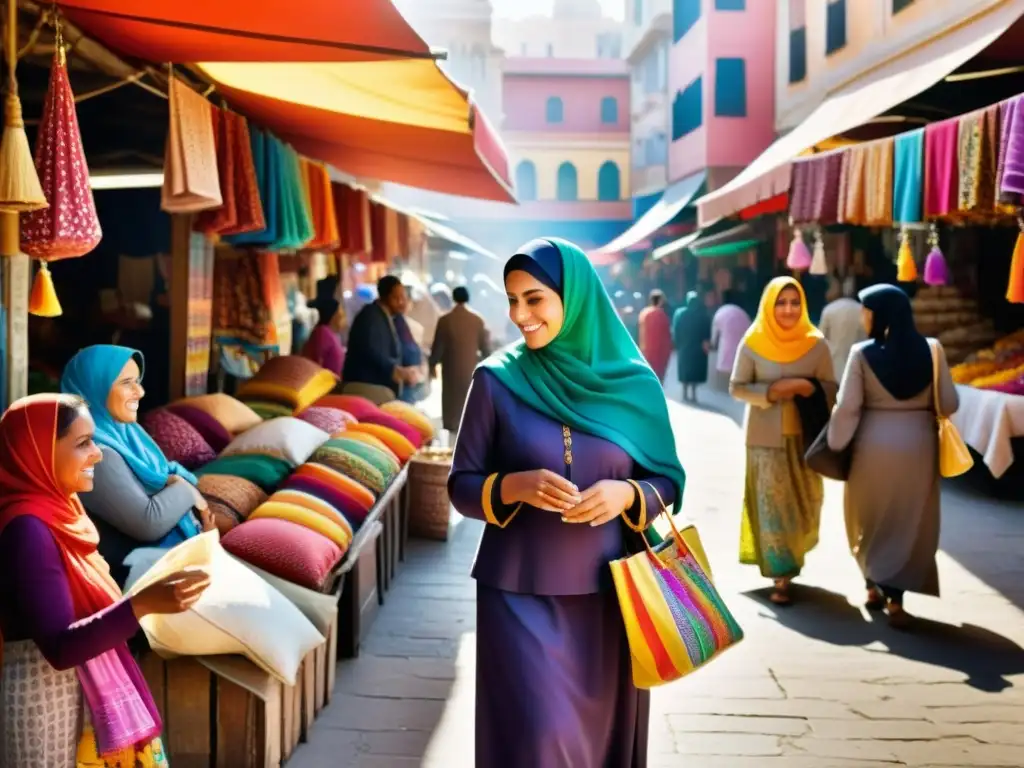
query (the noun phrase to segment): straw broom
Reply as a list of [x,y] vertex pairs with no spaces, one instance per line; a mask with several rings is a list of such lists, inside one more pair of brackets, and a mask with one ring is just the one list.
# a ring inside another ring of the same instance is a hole
[[7,18],[5,47],[8,75],[3,134],[0,140],[0,212],[27,212],[48,207],[48,203],[42,190],[25,130],[16,77],[17,53],[17,0],[7,0]]

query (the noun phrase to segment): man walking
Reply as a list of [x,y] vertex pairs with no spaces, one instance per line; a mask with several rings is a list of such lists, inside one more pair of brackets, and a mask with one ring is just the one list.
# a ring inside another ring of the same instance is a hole
[[[841,285],[837,279],[832,278],[829,296],[832,301],[822,311],[819,327],[830,347],[834,372],[837,380],[841,382],[852,347],[867,338],[861,322],[862,305],[853,296],[856,291],[856,281],[849,276]],[[842,295],[837,298],[841,291]]]
[[454,307],[439,318],[429,359],[429,365],[432,377],[436,377],[436,368],[440,364],[441,368],[443,427],[454,435],[458,430],[465,401],[474,371],[480,360],[490,354],[489,334],[482,317],[467,306],[470,299],[468,288],[460,286],[453,290]]

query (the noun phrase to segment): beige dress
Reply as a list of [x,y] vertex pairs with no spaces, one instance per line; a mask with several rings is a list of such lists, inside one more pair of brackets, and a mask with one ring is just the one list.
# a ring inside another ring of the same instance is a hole
[[785,378],[813,378],[820,382],[829,401],[834,399],[836,388],[829,345],[822,339],[804,356],[790,363],[781,364],[759,356],[743,343],[739,349],[730,382],[730,392],[734,397],[747,403],[745,422],[747,461],[740,547],[740,562],[759,566],[762,575],[769,578],[791,577],[800,574],[806,555],[818,542],[823,493],[823,479],[807,467],[804,459],[805,445],[817,436],[803,436],[796,407],[792,402],[771,403],[766,395],[771,384]]
[[443,427],[453,433],[457,432],[465,402],[474,371],[481,359],[490,353],[489,335],[483,318],[465,305],[459,304],[438,320],[429,361],[431,367],[441,365]]
[[[852,464],[845,491],[845,517],[849,546],[866,579],[881,586],[938,596],[939,590],[936,562],[940,527],[940,475],[938,469],[938,440],[932,385],[908,400],[897,400],[882,385],[865,359],[860,345],[852,351],[829,427],[829,445],[837,451],[852,443]],[[942,351],[939,362],[939,401],[943,415],[949,416],[958,409],[958,396]]]

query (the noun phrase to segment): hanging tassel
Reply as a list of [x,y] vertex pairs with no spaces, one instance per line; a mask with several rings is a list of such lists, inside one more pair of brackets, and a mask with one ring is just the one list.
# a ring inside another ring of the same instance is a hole
[[8,78],[3,135],[0,141],[0,212],[25,212],[46,208],[48,204],[42,189],[26,134],[15,72],[17,60],[17,0],[8,0],[8,7],[5,49],[7,53]]
[[806,270],[811,266],[812,258],[809,248],[802,238],[802,233],[800,229],[795,229],[793,233],[793,239],[790,246],[786,262],[787,267],[794,271]]
[[924,275],[924,282],[930,286],[946,285],[949,281],[949,274],[944,255],[939,246],[938,232],[936,226],[932,223],[929,234],[929,240],[930,250],[925,262]]
[[812,259],[809,270],[809,273],[813,275],[827,275],[828,269],[823,238],[820,229],[816,233]]
[[62,308],[57,297],[51,274],[45,261],[41,261],[32,286],[28,310],[30,314],[42,317],[56,317],[62,315]]
[[1020,231],[1015,244],[1011,264],[1006,298],[1008,302],[1016,304],[1024,304],[1024,218],[1018,215],[1018,224]]
[[897,280],[900,282],[915,282],[918,278],[918,273],[910,244],[910,234],[906,229],[901,234],[901,243],[898,251],[897,264]]

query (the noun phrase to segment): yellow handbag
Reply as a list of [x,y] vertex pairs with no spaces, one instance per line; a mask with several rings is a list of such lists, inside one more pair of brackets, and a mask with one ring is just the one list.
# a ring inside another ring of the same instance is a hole
[[973,467],[974,461],[957,428],[950,419],[942,414],[940,406],[939,389],[939,349],[935,340],[929,340],[933,369],[933,387],[934,409],[937,417],[939,469],[942,477],[951,478],[964,474]]

